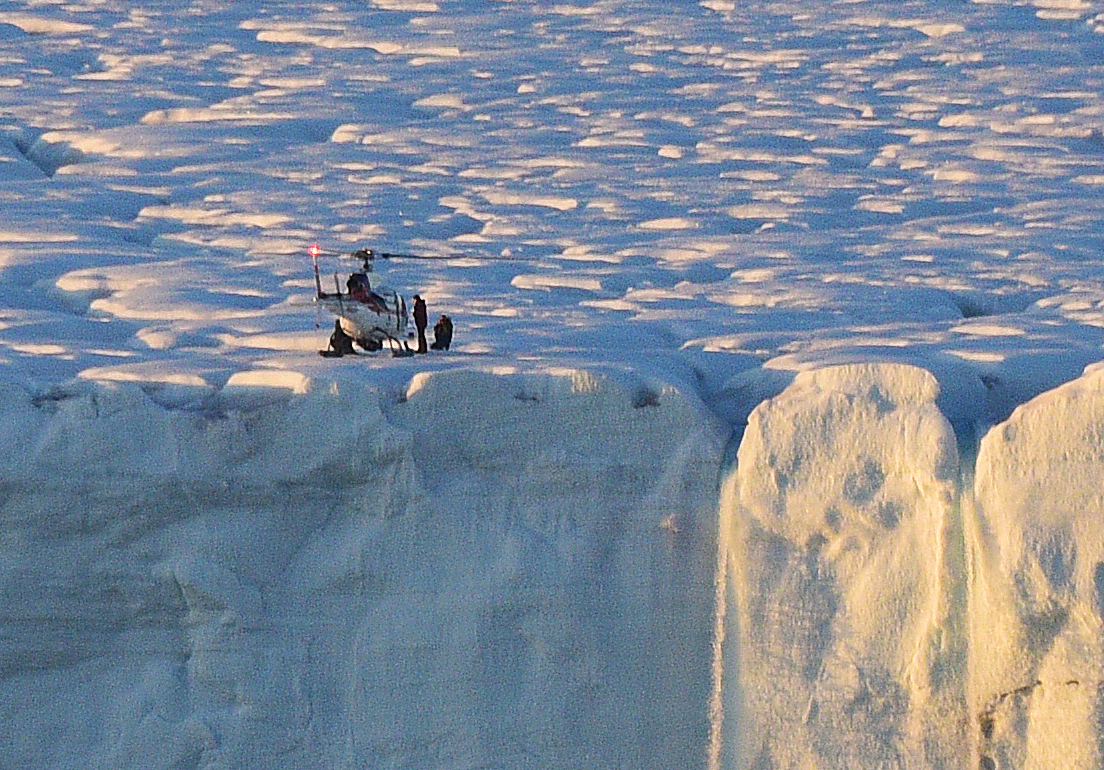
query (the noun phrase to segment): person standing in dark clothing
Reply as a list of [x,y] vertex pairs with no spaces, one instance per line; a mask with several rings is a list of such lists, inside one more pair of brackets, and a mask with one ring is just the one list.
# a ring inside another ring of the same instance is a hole
[[418,294],[413,295],[414,302],[413,315],[418,337],[418,346],[416,352],[422,354],[427,353],[427,343],[425,332],[428,321],[426,303]]

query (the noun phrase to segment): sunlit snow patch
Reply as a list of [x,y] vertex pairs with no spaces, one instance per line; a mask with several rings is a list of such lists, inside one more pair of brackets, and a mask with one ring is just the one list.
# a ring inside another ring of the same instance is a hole
[[525,275],[518,275],[511,279],[511,285],[520,289],[541,290],[548,291],[560,288],[565,288],[586,291],[600,291],[602,287],[600,280],[581,276],[550,274],[527,274]]
[[637,225],[640,229],[647,230],[689,230],[696,229],[700,226],[697,221],[683,217],[664,217],[641,222]]

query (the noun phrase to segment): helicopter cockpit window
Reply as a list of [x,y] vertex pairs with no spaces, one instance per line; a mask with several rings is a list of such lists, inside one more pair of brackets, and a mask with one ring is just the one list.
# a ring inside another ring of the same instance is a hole
[[347,286],[349,294],[354,300],[367,303],[370,299],[371,288],[369,280],[366,274],[362,273],[355,273],[350,275],[347,281]]

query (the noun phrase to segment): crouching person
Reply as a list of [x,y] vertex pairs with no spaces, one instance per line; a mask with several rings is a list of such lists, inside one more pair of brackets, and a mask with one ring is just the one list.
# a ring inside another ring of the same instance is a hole
[[449,316],[442,314],[433,329],[434,333],[434,341],[430,348],[437,350],[448,350],[451,344],[453,333],[453,325]]
[[318,351],[323,357],[339,357],[355,354],[352,337],[347,334],[342,327],[338,318],[334,323],[334,330],[330,337],[328,350]]

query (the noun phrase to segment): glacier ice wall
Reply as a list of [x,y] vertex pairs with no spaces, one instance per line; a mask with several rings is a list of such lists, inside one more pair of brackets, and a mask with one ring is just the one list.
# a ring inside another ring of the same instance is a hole
[[1104,370],[1098,368],[1072,382],[1036,397],[1016,410],[1006,422],[990,431],[981,441],[975,484],[976,514],[971,527],[970,664],[969,697],[971,711],[977,715],[980,761],[986,768],[1100,768],[1104,762],[1104,498]]
[[738,767],[860,767],[949,766],[963,744],[962,704],[953,689],[963,673],[963,648],[957,643],[952,608],[961,578],[945,565],[955,548],[958,455],[954,433],[934,404],[939,388],[931,374],[903,364],[841,366],[800,374],[787,390],[753,410],[738,452],[738,470],[728,478],[725,498],[732,504],[721,535],[732,577],[735,639],[730,648],[739,672],[724,705],[735,736],[728,763]]
[[936,408],[939,387],[931,373],[911,365],[879,363],[836,366],[799,374],[787,389],[753,409],[733,463],[726,453],[727,430],[688,390],[614,370],[497,373],[463,370],[419,374],[401,387],[287,376],[297,394],[252,385],[272,378],[237,376],[216,394],[151,393],[127,384],[83,384],[32,396],[12,385],[0,385],[0,431],[10,450],[0,461],[0,712],[9,728],[0,739],[0,765],[6,768],[435,767],[985,768],[1100,767],[1104,653],[1104,368],[1037,397],[985,433],[975,453]]
[[1104,370],[1098,369],[1026,403],[984,435],[976,452],[961,457],[950,425],[935,407],[938,386],[928,371],[901,364],[855,364],[801,373],[789,388],[753,410],[733,468],[722,485],[719,563],[726,589],[719,597],[718,653],[715,667],[713,766],[733,768],[1099,768],[1102,763],[1104,664]]
[[689,767],[705,754],[711,618],[717,474],[726,434],[693,396],[618,373],[568,371],[527,376],[463,372],[422,375],[401,392],[338,381],[300,383],[301,396],[273,398],[270,390],[228,387],[203,410],[163,409],[135,386],[96,385],[33,398],[11,386],[0,400],[0,427],[11,450],[0,464],[0,591],[0,710],[7,729],[0,741],[0,765],[6,768],[363,767]]

